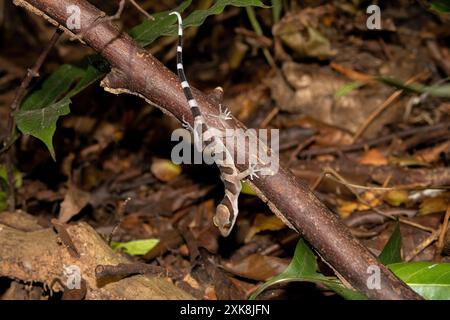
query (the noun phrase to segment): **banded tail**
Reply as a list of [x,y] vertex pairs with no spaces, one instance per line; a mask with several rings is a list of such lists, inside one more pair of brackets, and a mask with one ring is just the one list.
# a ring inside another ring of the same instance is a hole
[[181,16],[178,12],[174,11],[168,14],[171,15],[176,15],[178,20],[178,35],[177,56],[176,54],[177,60],[177,71],[184,93],[189,105],[194,118],[201,116],[197,101],[194,97],[184,72],[182,56],[182,35],[183,37],[182,20]]

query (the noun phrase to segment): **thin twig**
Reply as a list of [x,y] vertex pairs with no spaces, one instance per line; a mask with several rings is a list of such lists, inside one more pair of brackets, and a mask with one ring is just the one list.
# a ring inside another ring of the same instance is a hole
[[[398,98],[400,97],[404,90],[400,89],[401,90],[397,90],[392,94],[371,114],[369,116],[365,122],[363,124],[357,131],[353,137],[353,141],[356,141],[366,130],[371,123],[385,110]],[[405,85],[408,85],[423,77],[427,73],[423,72],[422,72],[412,77],[405,82]]]
[[147,17],[148,19],[153,20],[154,20],[154,17],[148,13],[138,4],[133,0],[129,0],[132,5],[136,7],[135,8]]
[[260,125],[261,128],[266,128],[269,124],[275,117],[279,112],[280,111],[278,107],[276,107],[272,109],[263,120]]
[[11,112],[8,125],[9,132],[10,134],[7,139],[8,143],[5,142],[5,146],[7,146],[13,135],[12,129],[14,128],[15,124],[13,114],[19,107],[26,93],[26,91],[32,79],[39,76],[39,71],[41,67],[46,59],[49,53],[56,43],[62,34],[62,30],[58,28],[53,35],[48,44],[47,44],[42,52],[31,69],[28,69],[27,74],[22,81],[10,106]]
[[440,231],[440,229],[433,231],[431,235],[430,235],[415,248],[413,252],[406,257],[405,260],[407,262],[411,261],[412,259],[425,249],[437,239],[438,239]]
[[[381,210],[373,206],[369,203],[360,197],[360,195],[353,189],[354,185],[346,181],[347,180],[334,170],[331,168],[325,168],[321,174],[311,187],[311,189],[313,192],[325,177],[326,175],[330,174],[337,178],[335,181],[340,183],[347,187],[350,191],[354,194],[358,201],[367,206],[375,212],[380,215],[389,219],[394,220],[398,219],[389,214],[387,214]],[[399,217],[398,221],[404,224],[406,224],[419,229],[432,233],[437,230],[422,225]]]
[[[245,7],[249,19],[253,29],[259,36],[263,36],[263,33],[260,25],[256,17],[253,7],[249,6]],[[276,69],[276,65],[272,56],[267,48],[263,48],[263,53],[269,65],[274,69]]]
[[346,145],[334,147],[319,148],[315,149],[307,150],[302,151],[299,155],[303,157],[304,156],[314,156],[337,153],[342,152],[347,152],[356,151],[367,147],[371,147],[385,143],[397,138],[404,138],[415,134],[424,133],[430,133],[428,132],[444,129],[450,126],[450,122],[445,122],[434,125],[418,127],[407,129],[401,132],[397,133],[390,134],[383,137],[371,139],[357,143]]
[[442,223],[440,232],[438,240],[436,244],[435,261],[439,261],[441,257],[441,253],[444,247],[444,242],[446,233],[448,229],[449,222],[450,216],[450,202],[447,207],[446,213],[444,217],[444,219]]
[[10,114],[8,119],[7,132],[7,136],[3,144],[2,152],[6,151],[6,162],[5,160],[7,174],[8,186],[8,197],[7,202],[9,211],[14,213],[15,207],[15,181],[13,169],[14,159],[14,150],[13,146],[16,139],[16,125],[14,117],[14,112],[19,110],[19,107],[33,78],[39,76],[39,71],[51,50],[61,36],[62,32],[59,28],[57,28],[51,39],[42,52],[31,69],[28,69],[27,74],[22,81],[10,107]]

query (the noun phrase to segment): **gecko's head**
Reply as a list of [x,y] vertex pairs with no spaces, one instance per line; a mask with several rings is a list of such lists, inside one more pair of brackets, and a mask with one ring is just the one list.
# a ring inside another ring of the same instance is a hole
[[214,217],[213,216],[213,221],[214,225],[218,228],[222,236],[225,237],[229,235],[232,229],[231,214],[229,210],[226,205],[220,204],[219,204],[216,209],[216,213]]

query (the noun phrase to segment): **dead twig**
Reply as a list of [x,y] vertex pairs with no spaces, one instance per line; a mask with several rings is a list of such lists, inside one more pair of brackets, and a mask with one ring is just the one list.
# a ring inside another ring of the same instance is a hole
[[415,248],[412,253],[409,254],[405,259],[406,262],[409,262],[421,252],[434,242],[437,238],[438,239],[440,233],[440,229],[433,231],[430,235]]
[[[337,172],[331,168],[325,168],[322,173],[311,187],[311,190],[315,190],[320,183],[328,174],[332,175],[337,178],[335,181],[340,183],[347,187],[355,196],[358,200],[358,201],[367,206],[372,210],[378,214],[386,218],[396,221],[397,218],[391,215],[386,213],[379,209],[373,206],[362,198],[361,197],[358,192],[353,189],[361,187],[365,189],[370,189],[371,187],[360,186],[347,182],[345,178],[343,177]],[[433,233],[436,230],[411,221],[402,218],[398,218],[399,223],[400,222],[425,231]],[[387,189],[384,187],[374,187],[371,189],[383,189]]]
[[378,138],[371,139],[348,145],[339,146],[335,147],[319,148],[315,149],[307,150],[300,152],[299,156],[306,157],[337,153],[344,152],[348,152],[355,151],[369,147],[373,147],[381,144],[390,142],[394,139],[398,139],[407,137],[423,133],[429,133],[440,130],[450,127],[450,122],[446,122],[428,126],[411,128],[398,133],[391,134]]
[[[353,142],[357,141],[362,135],[366,130],[371,123],[384,111],[398,98],[399,98],[404,91],[405,90],[401,89],[397,90],[388,97],[375,111],[370,114],[366,121],[362,124],[353,137]],[[422,78],[428,74],[426,72],[422,72],[412,77],[405,82],[405,85],[408,85]]]
[[445,237],[448,229],[450,216],[450,202],[447,207],[446,213],[444,217],[444,219],[441,225],[440,232],[437,243],[436,244],[436,250],[435,255],[434,257],[436,261],[440,261],[441,257],[441,254],[444,247],[445,241]]
[[120,263],[117,265],[98,265],[95,269],[95,276],[99,281],[103,281],[108,278],[123,278],[131,275],[142,274],[148,275],[159,276],[165,275],[167,278],[173,275],[164,268],[159,266],[155,266],[143,263],[135,262],[137,263]]

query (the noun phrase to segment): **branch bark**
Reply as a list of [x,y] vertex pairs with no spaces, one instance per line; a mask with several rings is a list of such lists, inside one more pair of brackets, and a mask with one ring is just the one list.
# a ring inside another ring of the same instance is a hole
[[[306,185],[283,167],[275,175],[262,177],[253,181],[261,199],[267,203],[273,212],[289,225],[293,226],[316,250],[323,259],[342,277],[355,288],[373,299],[418,299],[422,298],[396,277],[353,237],[343,224],[311,193]],[[105,14],[84,0],[15,0],[16,4],[23,6],[44,17],[54,24],[64,26],[68,18],[67,7],[76,4],[81,10],[81,30],[71,30],[74,34],[82,35],[83,41],[107,59],[114,69],[102,82],[102,86],[108,91],[115,93],[128,93],[137,95],[160,107],[162,111],[170,114],[177,118],[192,121],[192,117],[177,77],[147,51],[140,47],[126,34],[121,32],[109,21],[94,23]],[[218,114],[218,105],[198,90],[193,91],[203,114]],[[381,289],[368,289],[367,281],[371,274],[367,273],[370,266],[376,266],[380,269]],[[228,128],[245,128],[241,123],[234,119],[226,124]],[[214,117],[207,120],[210,126],[224,128]]]

